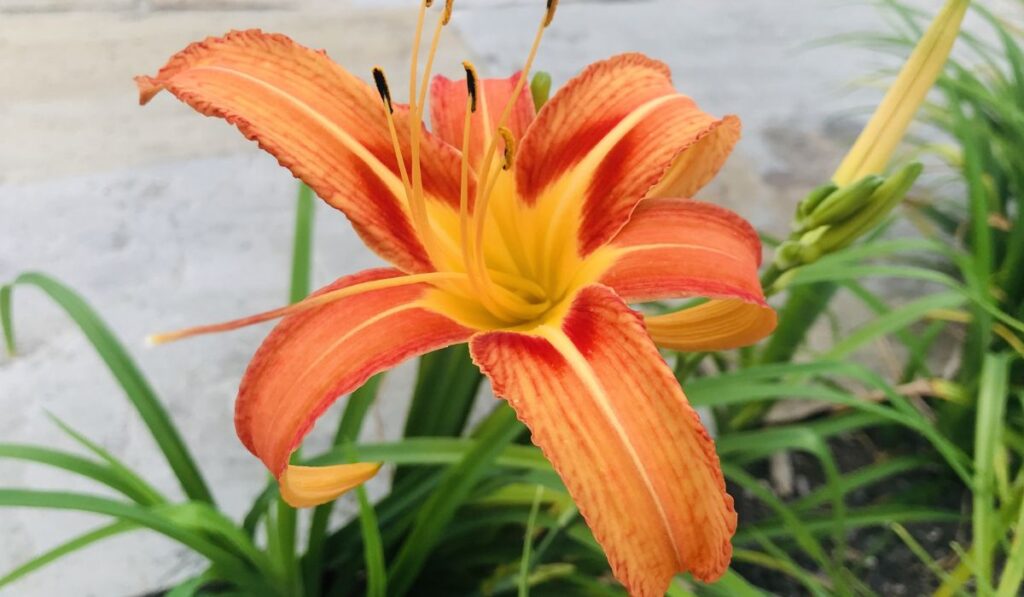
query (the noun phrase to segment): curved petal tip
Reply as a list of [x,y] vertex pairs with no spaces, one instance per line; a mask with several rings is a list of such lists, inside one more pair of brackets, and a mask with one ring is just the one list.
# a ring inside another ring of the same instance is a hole
[[289,465],[279,477],[279,482],[281,497],[291,506],[295,508],[313,507],[331,501],[375,476],[381,467],[382,463],[355,463],[318,467]]

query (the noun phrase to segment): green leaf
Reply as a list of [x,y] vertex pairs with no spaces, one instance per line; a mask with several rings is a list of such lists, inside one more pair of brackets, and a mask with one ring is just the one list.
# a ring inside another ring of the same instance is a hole
[[356,494],[359,504],[359,519],[363,538],[367,575],[367,587],[366,596],[371,597],[385,597],[387,593],[387,574],[384,560],[383,543],[375,512],[364,488],[361,486],[356,489]]
[[467,346],[463,344],[436,351],[421,357],[416,386],[407,416],[404,432],[404,437],[454,437],[462,434],[483,376],[470,358]]
[[[395,442],[372,444],[360,444],[355,447],[361,461],[380,461],[403,465],[440,465],[461,463],[472,453],[487,449],[483,438],[412,438]],[[532,446],[514,445],[505,445],[494,458],[493,464],[500,467],[515,468],[544,472],[553,472],[550,465],[538,448]],[[323,454],[305,461],[309,465],[316,466],[352,462],[345,448],[335,448]]]
[[544,492],[544,485],[536,485],[535,493],[524,535],[523,547],[523,551],[520,563],[518,583],[518,597],[528,597],[530,584],[529,580],[532,563],[531,553],[533,544],[533,536],[535,531],[537,519]]
[[[334,501],[320,505],[315,509],[310,523],[306,554],[302,563],[306,590],[309,595],[320,595],[323,576],[324,552],[328,524],[334,505]],[[352,442],[357,440],[365,418],[377,396],[384,374],[379,374],[369,379],[362,387],[352,393],[347,402],[332,444],[336,450],[343,450]]]
[[1010,364],[1010,356],[1002,354],[987,354],[984,358],[977,410],[974,457],[975,477],[973,492],[972,528],[976,581],[986,593],[991,593],[993,556],[998,538],[993,536],[995,529],[995,478],[994,465],[997,448],[1000,444],[1008,393],[1007,388]]
[[753,585],[732,569],[729,569],[719,580],[712,584],[701,586],[697,592],[703,597],[766,597],[768,594],[762,591]]
[[158,503],[163,500],[154,500],[152,495],[145,491],[141,491],[135,482],[109,466],[77,455],[44,447],[14,444],[0,444],[0,458],[8,458],[38,463],[67,471],[91,479],[108,487],[143,505]]
[[[508,443],[521,433],[522,427],[511,408],[502,403],[495,412],[482,426],[473,449],[466,454],[462,461],[447,470],[438,486],[419,510],[412,528],[393,562],[389,579],[389,589],[392,595],[399,596],[405,595],[412,586],[443,530],[448,524],[481,476],[495,460]],[[360,450],[360,458],[367,458]]]
[[289,302],[296,303],[307,297],[311,289],[313,226],[315,211],[315,204],[313,191],[305,184],[300,183],[296,211],[293,245]]
[[[191,499],[213,503],[213,497],[191,455],[170,418],[146,380],[123,346],[91,307],[77,294],[59,282],[43,274],[31,272],[17,276],[11,286],[24,285],[35,286],[46,293],[74,320],[107,365],[147,427],[177,478],[186,495]],[[10,339],[9,349],[13,351],[13,330],[11,324],[9,293],[8,299],[0,304],[0,310],[7,311],[3,317],[7,334]]]
[[192,529],[185,528],[170,516],[139,506],[96,496],[66,492],[11,489],[0,488],[0,507],[12,507],[33,508],[87,512],[109,516],[124,522],[147,528],[170,538],[206,557],[228,578],[242,586],[251,588],[256,596],[269,594],[268,585],[260,579],[258,574],[240,554],[233,553],[215,541]]
[[872,341],[888,334],[894,333],[924,318],[928,313],[940,309],[953,309],[961,306],[967,299],[959,292],[944,292],[929,295],[894,309],[873,319],[868,323],[848,334],[845,339],[837,343],[822,356],[827,360],[841,360],[857,349]]
[[61,430],[75,441],[96,455],[108,464],[112,471],[132,487],[133,493],[142,499],[135,500],[144,505],[152,505],[166,503],[167,499],[133,470],[103,447],[93,442],[51,413],[47,414]]
[[109,537],[139,528],[135,525],[125,521],[118,521],[93,530],[70,540],[31,559],[0,578],[0,588],[10,584],[29,574],[42,568],[65,556]]

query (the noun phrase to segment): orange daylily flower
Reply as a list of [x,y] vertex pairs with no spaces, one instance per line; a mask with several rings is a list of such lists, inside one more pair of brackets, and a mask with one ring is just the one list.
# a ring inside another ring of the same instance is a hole
[[[326,502],[373,476],[379,465],[366,463],[310,468],[289,464],[289,458],[320,415],[340,396],[355,390],[372,375],[430,351],[464,341],[497,394],[509,402],[559,474],[606,553],[616,577],[635,595],[662,594],[675,573],[689,570],[698,580],[713,581],[727,569],[737,518],[711,441],[658,349],[717,350],[751,344],[773,331],[776,314],[766,303],[757,276],[762,248],[750,224],[726,209],[688,199],[715,176],[740,135],[738,118],[713,118],[673,88],[666,65],[638,54],[621,55],[590,65],[537,112],[523,88],[542,32],[555,10],[551,1],[523,72],[508,79],[480,80],[468,62],[466,82],[435,78],[429,88],[432,131],[422,125],[433,48],[420,83],[414,54],[409,106],[394,104],[382,72],[375,70],[376,90],[326,58],[279,35],[240,30],[188,46],[153,77],[138,77],[142,104],[165,89],[204,114],[225,118],[348,217],[366,245],[395,266],[343,277],[297,305],[235,321],[157,337],[161,341],[283,317],[256,353],[242,380],[236,406],[236,428],[242,441],[278,479],[283,497],[298,508]],[[664,316],[643,317],[626,304],[679,297],[708,297],[701,305]],[[432,43],[450,16],[450,3],[441,15]]]

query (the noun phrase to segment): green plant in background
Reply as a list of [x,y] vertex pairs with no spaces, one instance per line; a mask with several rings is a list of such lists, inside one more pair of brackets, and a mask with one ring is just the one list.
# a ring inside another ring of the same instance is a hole
[[[883,177],[884,160],[865,170],[842,176],[808,196],[799,206],[793,236],[781,245],[763,280],[770,291],[784,298],[779,333],[764,346],[733,355],[677,355],[677,369],[692,404],[712,409],[721,430],[717,442],[724,472],[741,504],[733,568],[713,586],[678,577],[669,595],[764,595],[766,591],[820,595],[871,595],[879,589],[868,582],[868,559],[902,546],[934,573],[939,594],[1018,595],[1024,573],[1024,471],[1024,404],[1016,339],[1023,329],[1019,304],[1006,300],[1015,279],[1005,261],[1016,240],[990,223],[1018,212],[1016,189],[994,199],[998,181],[1016,178],[1010,142],[977,143],[1006,133],[1003,125],[964,123],[986,112],[962,100],[963,87],[951,74],[939,83],[956,87],[961,112],[945,114],[973,143],[962,142],[964,171],[970,198],[969,240],[961,250],[942,239],[882,239],[876,234],[921,170],[912,164]],[[29,273],[0,290],[0,317],[9,349],[13,350],[12,290],[16,284],[37,286],[59,303],[90,339],[153,434],[182,487],[182,499],[167,498],[112,455],[61,424],[82,446],[87,456],[35,446],[0,444],[0,456],[53,466],[106,485],[124,498],[0,488],[0,505],[88,511],[108,517],[110,522],[26,563],[0,581],[1,586],[104,538],[143,527],[166,535],[207,558],[209,569],[169,591],[173,595],[619,595],[624,591],[610,579],[607,562],[560,480],[504,403],[475,423],[470,417],[482,378],[463,347],[448,349],[422,358],[402,440],[386,443],[360,443],[358,434],[381,380],[374,377],[348,400],[331,451],[300,456],[309,465],[375,460],[396,464],[390,491],[374,503],[357,491],[358,516],[336,528],[329,524],[333,503],[315,508],[303,533],[294,511],[281,502],[271,482],[240,523],[221,514],[168,416],[122,346],[81,298],[55,280]],[[799,353],[813,324],[843,293],[862,301],[877,316],[812,355]],[[763,483],[767,462],[789,453],[804,455],[821,477],[804,493],[786,499]],[[290,296],[294,303],[309,291],[312,195],[303,188],[298,201]],[[933,349],[954,324],[972,327],[966,357],[955,380],[944,380],[934,366]],[[900,377],[892,379],[848,359],[856,351],[891,336],[907,354]],[[953,525],[970,522],[970,538],[955,545],[959,559],[952,565],[923,543],[914,525]],[[914,279],[939,290],[894,307],[864,284],[869,278]],[[810,400],[817,405],[813,416],[768,421],[763,417],[780,398]],[[850,441],[870,436],[883,446],[852,465],[843,460]],[[935,498],[953,484],[969,492],[972,513]],[[1006,109],[1021,97],[993,84],[990,100]],[[953,221],[944,207],[921,207],[939,222]],[[536,100],[545,100],[550,83],[539,78],[533,88]],[[947,271],[921,265],[919,257],[949,262]],[[939,425],[921,395],[938,397]],[[953,14],[967,3],[952,1],[943,15]],[[917,482],[900,489],[896,479],[909,475]]]

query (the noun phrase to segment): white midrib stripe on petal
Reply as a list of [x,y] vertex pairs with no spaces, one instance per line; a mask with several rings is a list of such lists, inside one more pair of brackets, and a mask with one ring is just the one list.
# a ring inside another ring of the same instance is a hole
[[604,388],[593,369],[575,345],[561,329],[546,325],[538,328],[534,333],[549,341],[556,350],[563,356],[580,379],[590,391],[597,405],[618,436],[639,473],[658,511],[673,549],[673,555],[679,567],[683,564],[679,561],[679,548],[666,512],[659,498],[649,474],[631,441],[627,432],[620,422]]
[[397,200],[404,206],[404,186],[398,176],[351,136],[336,124],[306,103],[293,95],[258,78],[238,70],[219,66],[199,66],[192,70],[209,70],[225,73],[254,83],[285,99],[297,107],[301,111],[308,115],[327,130],[359,159],[366,163],[370,168],[387,186]]

